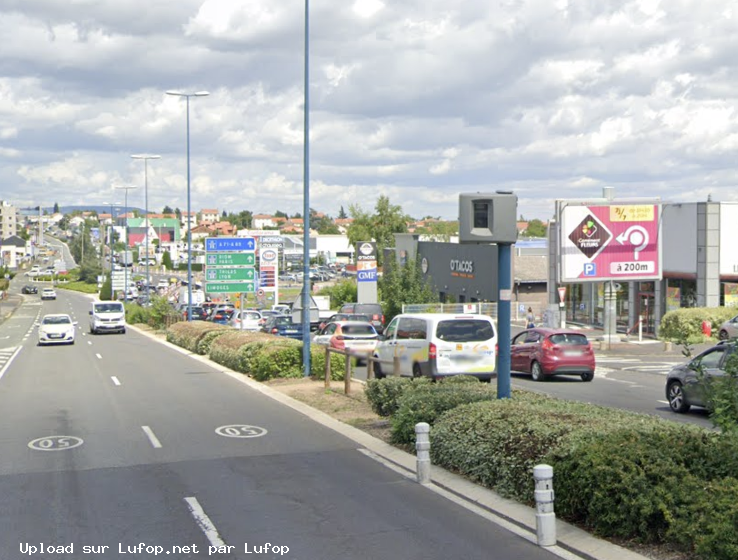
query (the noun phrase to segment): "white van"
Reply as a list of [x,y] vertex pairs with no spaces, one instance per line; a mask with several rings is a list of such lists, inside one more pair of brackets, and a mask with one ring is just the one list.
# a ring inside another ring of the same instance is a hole
[[383,363],[374,363],[375,375],[379,378],[392,374],[395,355],[399,358],[399,375],[416,377],[427,376],[436,379],[452,375],[465,374],[488,380],[495,376],[496,366],[497,340],[496,328],[490,316],[475,314],[419,313],[398,315],[388,324],[373,354]]
[[115,301],[101,301],[99,302],[92,302],[89,314],[89,325],[90,333],[95,334],[102,332],[115,332],[126,333],[125,309],[123,303]]

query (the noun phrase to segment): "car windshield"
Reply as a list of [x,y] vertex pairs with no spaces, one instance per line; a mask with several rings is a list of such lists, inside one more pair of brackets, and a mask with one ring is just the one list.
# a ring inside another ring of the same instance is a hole
[[566,346],[585,346],[588,344],[588,340],[585,335],[573,333],[560,333],[551,335],[550,339],[552,343],[559,345]]
[[46,325],[70,324],[72,322],[68,316],[58,316],[54,317],[48,316],[43,319],[42,323]]
[[363,325],[344,325],[341,330],[344,335],[359,336],[376,336],[376,332],[373,327],[369,324]]
[[484,341],[488,340],[494,337],[494,331],[490,322],[482,319],[455,319],[451,320],[444,320],[439,322],[436,329],[436,335],[438,339],[450,342],[461,342]]
[[106,304],[101,304],[95,305],[95,311],[98,313],[118,313],[123,312],[122,305],[113,303],[108,303]]

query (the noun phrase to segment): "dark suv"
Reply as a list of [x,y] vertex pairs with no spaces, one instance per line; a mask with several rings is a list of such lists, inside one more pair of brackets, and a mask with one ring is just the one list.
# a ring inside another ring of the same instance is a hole
[[383,333],[385,324],[385,318],[381,304],[375,303],[348,303],[341,306],[340,313],[360,314],[368,316],[377,333],[381,335]]

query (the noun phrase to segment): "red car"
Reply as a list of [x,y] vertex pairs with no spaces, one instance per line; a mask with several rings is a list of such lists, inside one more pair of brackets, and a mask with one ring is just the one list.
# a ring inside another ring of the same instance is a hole
[[585,335],[577,331],[566,329],[532,328],[521,332],[512,339],[511,348],[511,371],[530,373],[534,381],[542,381],[548,377],[556,375],[579,375],[583,381],[590,381],[594,378],[595,366],[595,355],[590,343]]

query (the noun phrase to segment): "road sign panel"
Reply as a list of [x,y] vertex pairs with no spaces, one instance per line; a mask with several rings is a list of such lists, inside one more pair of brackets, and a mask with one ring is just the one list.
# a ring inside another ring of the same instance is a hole
[[255,293],[255,282],[209,282],[205,284],[205,291],[209,293]]
[[251,252],[237,253],[224,253],[212,253],[206,255],[206,264],[208,267],[213,266],[255,266],[255,253]]
[[256,246],[254,237],[216,237],[205,239],[205,248],[207,252],[228,252],[251,251],[255,251]]
[[216,281],[239,281],[244,280],[251,281],[255,279],[255,269],[252,267],[206,267],[205,278],[207,282]]

